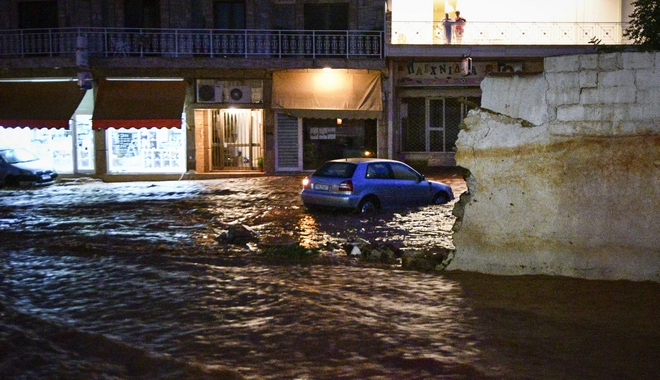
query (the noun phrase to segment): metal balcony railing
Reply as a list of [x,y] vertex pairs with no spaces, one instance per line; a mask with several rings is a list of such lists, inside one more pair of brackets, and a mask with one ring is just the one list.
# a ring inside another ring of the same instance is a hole
[[77,50],[86,49],[90,56],[114,57],[149,56],[183,57],[190,56],[259,58],[312,57],[356,58],[361,57],[383,59],[384,31],[322,31],[278,30],[230,30],[208,29],[143,29],[121,28],[59,28],[48,29],[0,30],[0,58],[75,55]]
[[[587,45],[599,40],[599,44],[610,45],[631,44],[632,42],[623,36],[623,31],[628,27],[628,23],[567,23],[545,22],[468,22],[459,24],[453,23],[451,27],[451,44],[476,45]],[[415,22],[391,21],[391,44],[418,45],[444,44],[448,43],[445,27],[441,22]],[[463,34],[459,33],[462,26]]]

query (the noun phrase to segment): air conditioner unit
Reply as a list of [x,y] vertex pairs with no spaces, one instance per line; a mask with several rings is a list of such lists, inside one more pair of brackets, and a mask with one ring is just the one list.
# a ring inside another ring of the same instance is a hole
[[232,86],[227,88],[227,97],[226,101],[229,103],[252,103],[251,94],[251,86]]
[[211,80],[198,80],[196,89],[197,99],[197,103],[221,103],[223,100],[223,96],[222,85],[219,81]]

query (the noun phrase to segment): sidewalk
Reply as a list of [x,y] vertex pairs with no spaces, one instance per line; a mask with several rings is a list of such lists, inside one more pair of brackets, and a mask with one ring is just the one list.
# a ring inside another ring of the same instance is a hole
[[[194,171],[190,171],[180,174],[163,174],[155,173],[133,174],[111,174],[93,175],[71,174],[60,174],[59,181],[76,181],[77,179],[88,178],[94,179],[109,183],[116,182],[174,181],[185,180],[205,180],[235,178],[244,178],[253,177],[258,178],[268,176],[302,176],[309,175],[311,171],[282,172],[268,173],[256,170],[236,171],[218,171],[203,173],[198,173]],[[462,170],[460,167],[448,166],[439,166],[437,167],[430,167],[416,168],[421,174],[431,177],[453,177],[457,176],[462,178]]]

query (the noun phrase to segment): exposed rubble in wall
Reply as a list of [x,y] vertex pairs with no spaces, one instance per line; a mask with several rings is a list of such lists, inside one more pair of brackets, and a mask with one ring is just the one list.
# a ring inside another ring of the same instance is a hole
[[463,195],[455,208],[456,221],[454,239],[457,254],[448,268],[502,274],[553,274],[591,278],[649,280],[660,281],[660,196],[660,53],[615,53],[546,58],[544,73],[536,76],[489,77],[482,84],[482,109],[471,111],[457,140],[457,164],[465,169],[469,191]]

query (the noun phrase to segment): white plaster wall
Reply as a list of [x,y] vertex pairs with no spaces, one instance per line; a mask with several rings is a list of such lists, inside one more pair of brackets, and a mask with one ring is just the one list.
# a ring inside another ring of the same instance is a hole
[[457,142],[456,164],[470,170],[469,195],[463,195],[455,210],[458,217],[454,239],[457,254],[448,269],[466,270],[500,274],[553,274],[604,279],[660,280],[660,53],[616,53],[610,54],[546,58],[544,74],[533,77],[487,78],[482,85],[483,94],[481,110],[471,112]]

